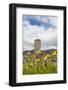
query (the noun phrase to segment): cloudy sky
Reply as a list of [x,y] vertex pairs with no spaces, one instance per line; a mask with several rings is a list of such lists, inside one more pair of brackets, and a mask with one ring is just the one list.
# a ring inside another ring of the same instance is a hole
[[34,49],[34,40],[36,39],[40,39],[41,41],[41,50],[52,49],[56,49],[57,47],[57,17],[55,16],[41,16],[27,15],[23,15],[22,18],[22,22],[23,26],[22,24],[23,32],[23,39],[24,45],[23,49],[26,50],[30,50]]

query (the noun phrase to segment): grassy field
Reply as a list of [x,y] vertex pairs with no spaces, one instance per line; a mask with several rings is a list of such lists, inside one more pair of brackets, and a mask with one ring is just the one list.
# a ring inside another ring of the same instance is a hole
[[[40,52],[36,58],[36,55],[34,53],[24,54],[24,59],[22,73],[24,75],[37,74],[46,74],[57,73],[57,50],[54,50],[50,53],[44,54],[40,54]],[[41,53],[42,53],[42,52],[41,51]]]
[[46,74],[57,73],[57,65],[54,63],[50,64],[46,65],[48,66],[35,67],[29,66],[27,64],[25,65],[24,63],[23,69],[23,73],[24,75],[31,74]]

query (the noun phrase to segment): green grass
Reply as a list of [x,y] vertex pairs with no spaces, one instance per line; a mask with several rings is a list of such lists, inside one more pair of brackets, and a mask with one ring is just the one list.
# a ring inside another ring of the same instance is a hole
[[43,65],[37,66],[33,65],[35,66],[29,66],[26,64],[23,65],[23,73],[24,75],[37,74],[46,74],[57,73],[57,67],[56,63],[52,63],[50,64],[46,65],[48,66],[41,66]]

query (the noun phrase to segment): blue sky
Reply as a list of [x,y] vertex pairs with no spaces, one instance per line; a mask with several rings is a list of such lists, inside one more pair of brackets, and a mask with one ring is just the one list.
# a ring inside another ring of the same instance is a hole
[[57,24],[58,20],[56,16],[52,17],[54,16],[37,16],[31,15],[33,16],[29,15],[25,15],[21,17],[23,17],[22,23],[23,25],[22,29],[23,27],[23,33],[24,47],[23,46],[24,50],[32,50],[34,47],[34,40],[36,39],[40,39],[42,43],[41,49],[43,50],[46,49],[51,49],[55,48],[56,50],[57,46]]
[[[49,16],[51,17],[47,16],[35,16],[31,15],[33,16],[29,15],[25,15],[23,18],[23,20],[25,20],[30,21],[28,22],[32,25],[35,25],[43,27],[47,30],[48,28],[53,27],[51,28],[56,28],[57,26],[57,20],[56,19],[58,18],[54,17]],[[53,19],[54,20],[51,19],[52,17]],[[53,22],[54,22],[54,23],[53,24]],[[55,23],[56,23],[56,24],[55,25]]]

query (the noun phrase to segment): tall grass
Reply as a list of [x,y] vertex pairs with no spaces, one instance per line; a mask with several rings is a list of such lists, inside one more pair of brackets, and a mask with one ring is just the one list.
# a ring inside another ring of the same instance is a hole
[[50,63],[52,64],[47,64],[49,65],[45,66],[40,65],[40,67],[30,66],[26,64],[26,66],[24,63],[23,68],[23,73],[24,75],[31,74],[46,74],[53,73],[57,73],[57,65],[54,63]]
[[[26,75],[35,74],[48,74],[57,73],[57,57],[56,59],[57,55],[56,51],[53,52],[49,55],[48,53],[46,56],[45,55],[43,59],[42,56],[38,56],[40,57],[37,59],[35,58],[35,54],[28,55],[26,59],[27,62],[23,63],[23,65],[22,74]],[[46,59],[46,60],[45,61],[45,59]],[[33,62],[33,60],[34,60],[34,61]]]

